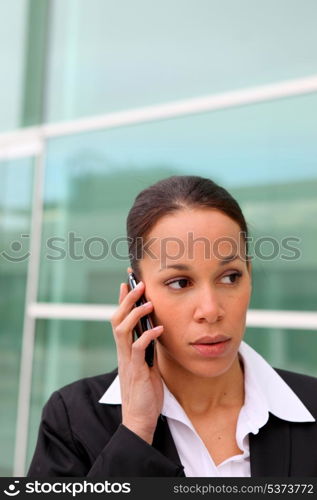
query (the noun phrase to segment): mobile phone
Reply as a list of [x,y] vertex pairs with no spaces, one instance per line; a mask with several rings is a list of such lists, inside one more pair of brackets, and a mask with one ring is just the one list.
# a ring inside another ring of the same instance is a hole
[[[153,328],[153,322],[149,314],[141,317],[134,329],[134,333],[135,333],[137,337],[140,337],[145,331]],[[145,359],[149,367],[153,367],[154,353],[154,340],[152,340],[148,346],[145,351]],[[131,290],[135,288],[138,282],[133,272],[128,273],[128,282]],[[136,307],[137,307],[147,302],[144,293],[136,303]]]

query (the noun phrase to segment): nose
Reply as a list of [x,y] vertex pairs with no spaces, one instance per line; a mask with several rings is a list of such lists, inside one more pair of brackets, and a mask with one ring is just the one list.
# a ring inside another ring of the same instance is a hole
[[224,314],[224,309],[221,303],[220,297],[216,290],[211,288],[210,286],[205,286],[197,295],[195,299],[194,321],[201,322],[205,321],[209,323],[215,323],[223,318]]

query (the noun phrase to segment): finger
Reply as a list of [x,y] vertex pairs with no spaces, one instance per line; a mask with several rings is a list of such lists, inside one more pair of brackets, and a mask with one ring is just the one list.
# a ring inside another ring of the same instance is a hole
[[144,316],[150,313],[153,308],[152,303],[147,303],[143,305],[135,308],[134,308],[128,315],[123,322],[119,325],[113,330],[117,349],[118,356],[122,355],[122,359],[131,359],[131,347],[134,341],[133,331],[139,320]]
[[153,308],[153,304],[149,302],[133,309],[124,320],[117,327],[113,327],[113,332],[116,344],[117,350],[117,354],[120,359],[125,360],[130,359],[131,355],[131,347],[133,343],[133,331],[139,320],[145,315],[150,313]]
[[163,326],[159,325],[152,329],[145,332],[132,344],[131,357],[131,362],[134,369],[138,369],[145,364],[145,348],[149,345],[151,341],[155,339],[161,335],[163,331]]
[[[127,347],[126,349],[122,348],[120,349],[118,344],[117,337],[115,329],[113,325],[113,319],[116,315],[114,314],[111,320],[112,325],[113,327],[112,331],[116,345],[117,349],[117,354],[118,360],[122,358],[122,355],[129,358],[130,356],[129,354],[130,348]],[[126,295],[127,295],[129,291],[128,286],[125,282],[120,284],[119,297],[119,303],[121,303]],[[133,339],[133,335],[131,332],[130,338],[128,343],[132,345]]]
[[119,304],[121,304],[125,296],[129,293],[129,289],[127,283],[122,283],[120,284],[119,301],[118,299]]
[[127,332],[118,334],[115,328],[113,328],[113,334],[116,346],[118,363],[120,366],[125,364],[125,363],[130,361],[131,355],[131,347],[133,343],[134,339],[134,334],[132,330],[130,330]]
[[139,282],[137,286],[132,290],[128,291],[128,285],[126,285],[125,291],[121,293],[123,296],[122,301],[119,306],[116,310],[112,317],[111,321],[113,325],[117,325],[117,324],[121,323],[134,306],[137,300],[141,298],[141,297],[144,292],[144,282]]
[[140,319],[144,316],[151,313],[153,309],[153,305],[150,301],[146,303],[132,309],[125,318],[115,329],[117,336],[126,339],[127,333],[133,330]]

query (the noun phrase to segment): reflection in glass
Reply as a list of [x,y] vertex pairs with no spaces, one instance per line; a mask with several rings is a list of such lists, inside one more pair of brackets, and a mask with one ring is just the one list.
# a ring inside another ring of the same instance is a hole
[[28,259],[30,240],[30,230],[33,174],[33,159],[20,159],[15,161],[5,162],[0,162],[0,299],[0,391],[1,407],[6,410],[0,412],[0,440],[1,444],[0,463],[0,476],[12,476],[13,455],[15,440],[15,430],[17,411],[17,401],[24,313]]
[[102,0],[79,0],[73,1],[55,0],[52,4],[47,76],[48,88],[46,98],[47,122],[59,121],[97,115],[113,111],[133,108],[216,93],[316,74],[317,66],[315,49],[317,41],[315,22],[317,14],[316,2],[306,0],[304,9],[300,2],[289,3],[267,0],[260,5],[252,0],[245,0],[241,3],[234,0],[200,0],[198,9],[196,0],[163,0],[159,3],[137,0],[130,2]]
[[[39,298],[45,302],[116,303],[120,281],[125,280],[128,262],[125,224],[127,213],[139,191],[161,178],[176,174],[190,174],[206,176],[227,187],[236,197],[244,210],[257,251],[253,264],[254,287],[251,308],[316,310],[316,260],[314,254],[317,242],[317,234],[310,224],[317,218],[316,188],[317,184],[317,138],[314,111],[317,107],[317,94],[304,96],[245,107],[78,135],[51,140],[49,144],[45,186],[45,201]],[[270,242],[261,245],[260,237],[275,238],[277,246],[271,258]]]
[[26,55],[25,46],[25,42],[27,33],[28,7],[28,0],[11,0],[0,2],[0,56],[1,80],[0,105],[0,132],[17,129],[21,126],[23,111],[24,77]]
[[109,372],[117,366],[116,359],[116,351],[110,322],[91,322],[64,320],[38,320],[36,330],[32,388],[29,429],[28,458],[28,464],[34,452],[42,408],[52,393],[63,386],[82,378]]
[[312,376],[317,376],[317,338],[316,331],[304,330],[299,331],[290,329],[264,329],[248,328],[246,332],[244,340],[261,354],[273,367],[301,373]]

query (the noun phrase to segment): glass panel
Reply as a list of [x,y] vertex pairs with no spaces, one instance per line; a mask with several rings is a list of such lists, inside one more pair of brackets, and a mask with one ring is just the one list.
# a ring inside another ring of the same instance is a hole
[[27,29],[26,52],[25,75],[23,113],[22,126],[29,126],[38,124],[42,122],[44,117],[44,102],[46,75],[47,41],[49,30],[49,9],[51,2],[50,0],[28,0],[28,7]]
[[0,393],[1,407],[6,410],[0,412],[0,476],[10,476],[12,472],[16,419],[21,347],[23,327],[24,311],[30,232],[33,172],[33,159],[21,159],[9,162],[0,162],[0,270]]
[[245,335],[245,341],[256,350],[274,367],[305,374],[317,377],[317,331],[288,329],[262,329],[248,328]]
[[38,320],[36,331],[31,402],[29,427],[28,464],[30,463],[35,447],[42,408],[49,397],[53,392],[63,386],[81,378],[109,372],[117,366],[115,344],[110,323],[95,322],[50,320]]
[[1,79],[0,106],[1,111],[0,116],[0,131],[15,129],[19,127],[21,122],[24,76],[25,47],[27,11],[28,0],[0,1],[0,22],[1,26],[0,33],[0,66],[2,74]]
[[[42,302],[117,303],[119,282],[126,278],[125,269],[128,263],[126,245],[121,242],[116,248],[118,256],[111,247],[116,238],[125,238],[125,219],[134,198],[140,190],[161,178],[175,174],[195,174],[209,177],[228,188],[239,200],[250,224],[251,234],[259,245],[258,236],[277,239],[278,253],[268,260],[271,253],[270,241],[261,246],[254,263],[254,286],[251,308],[316,310],[316,294],[317,290],[315,249],[317,244],[317,233],[313,222],[317,217],[316,189],[317,185],[317,129],[315,125],[317,93],[305,96],[215,112],[56,139],[49,142],[45,190],[45,210],[39,297]],[[288,243],[283,238],[299,238]],[[296,250],[292,251],[285,249],[287,244]],[[49,240],[53,237],[63,240]]]
[[256,2],[252,0],[200,0],[198,5],[196,0],[179,0],[155,2],[137,0],[133,2],[101,0],[56,0],[52,3],[50,49],[47,67],[48,90],[46,103],[47,121],[57,121],[186,98],[314,74],[317,69],[316,49],[317,39],[316,23],[317,5],[313,0],[306,0],[304,9],[302,3],[295,0]]

